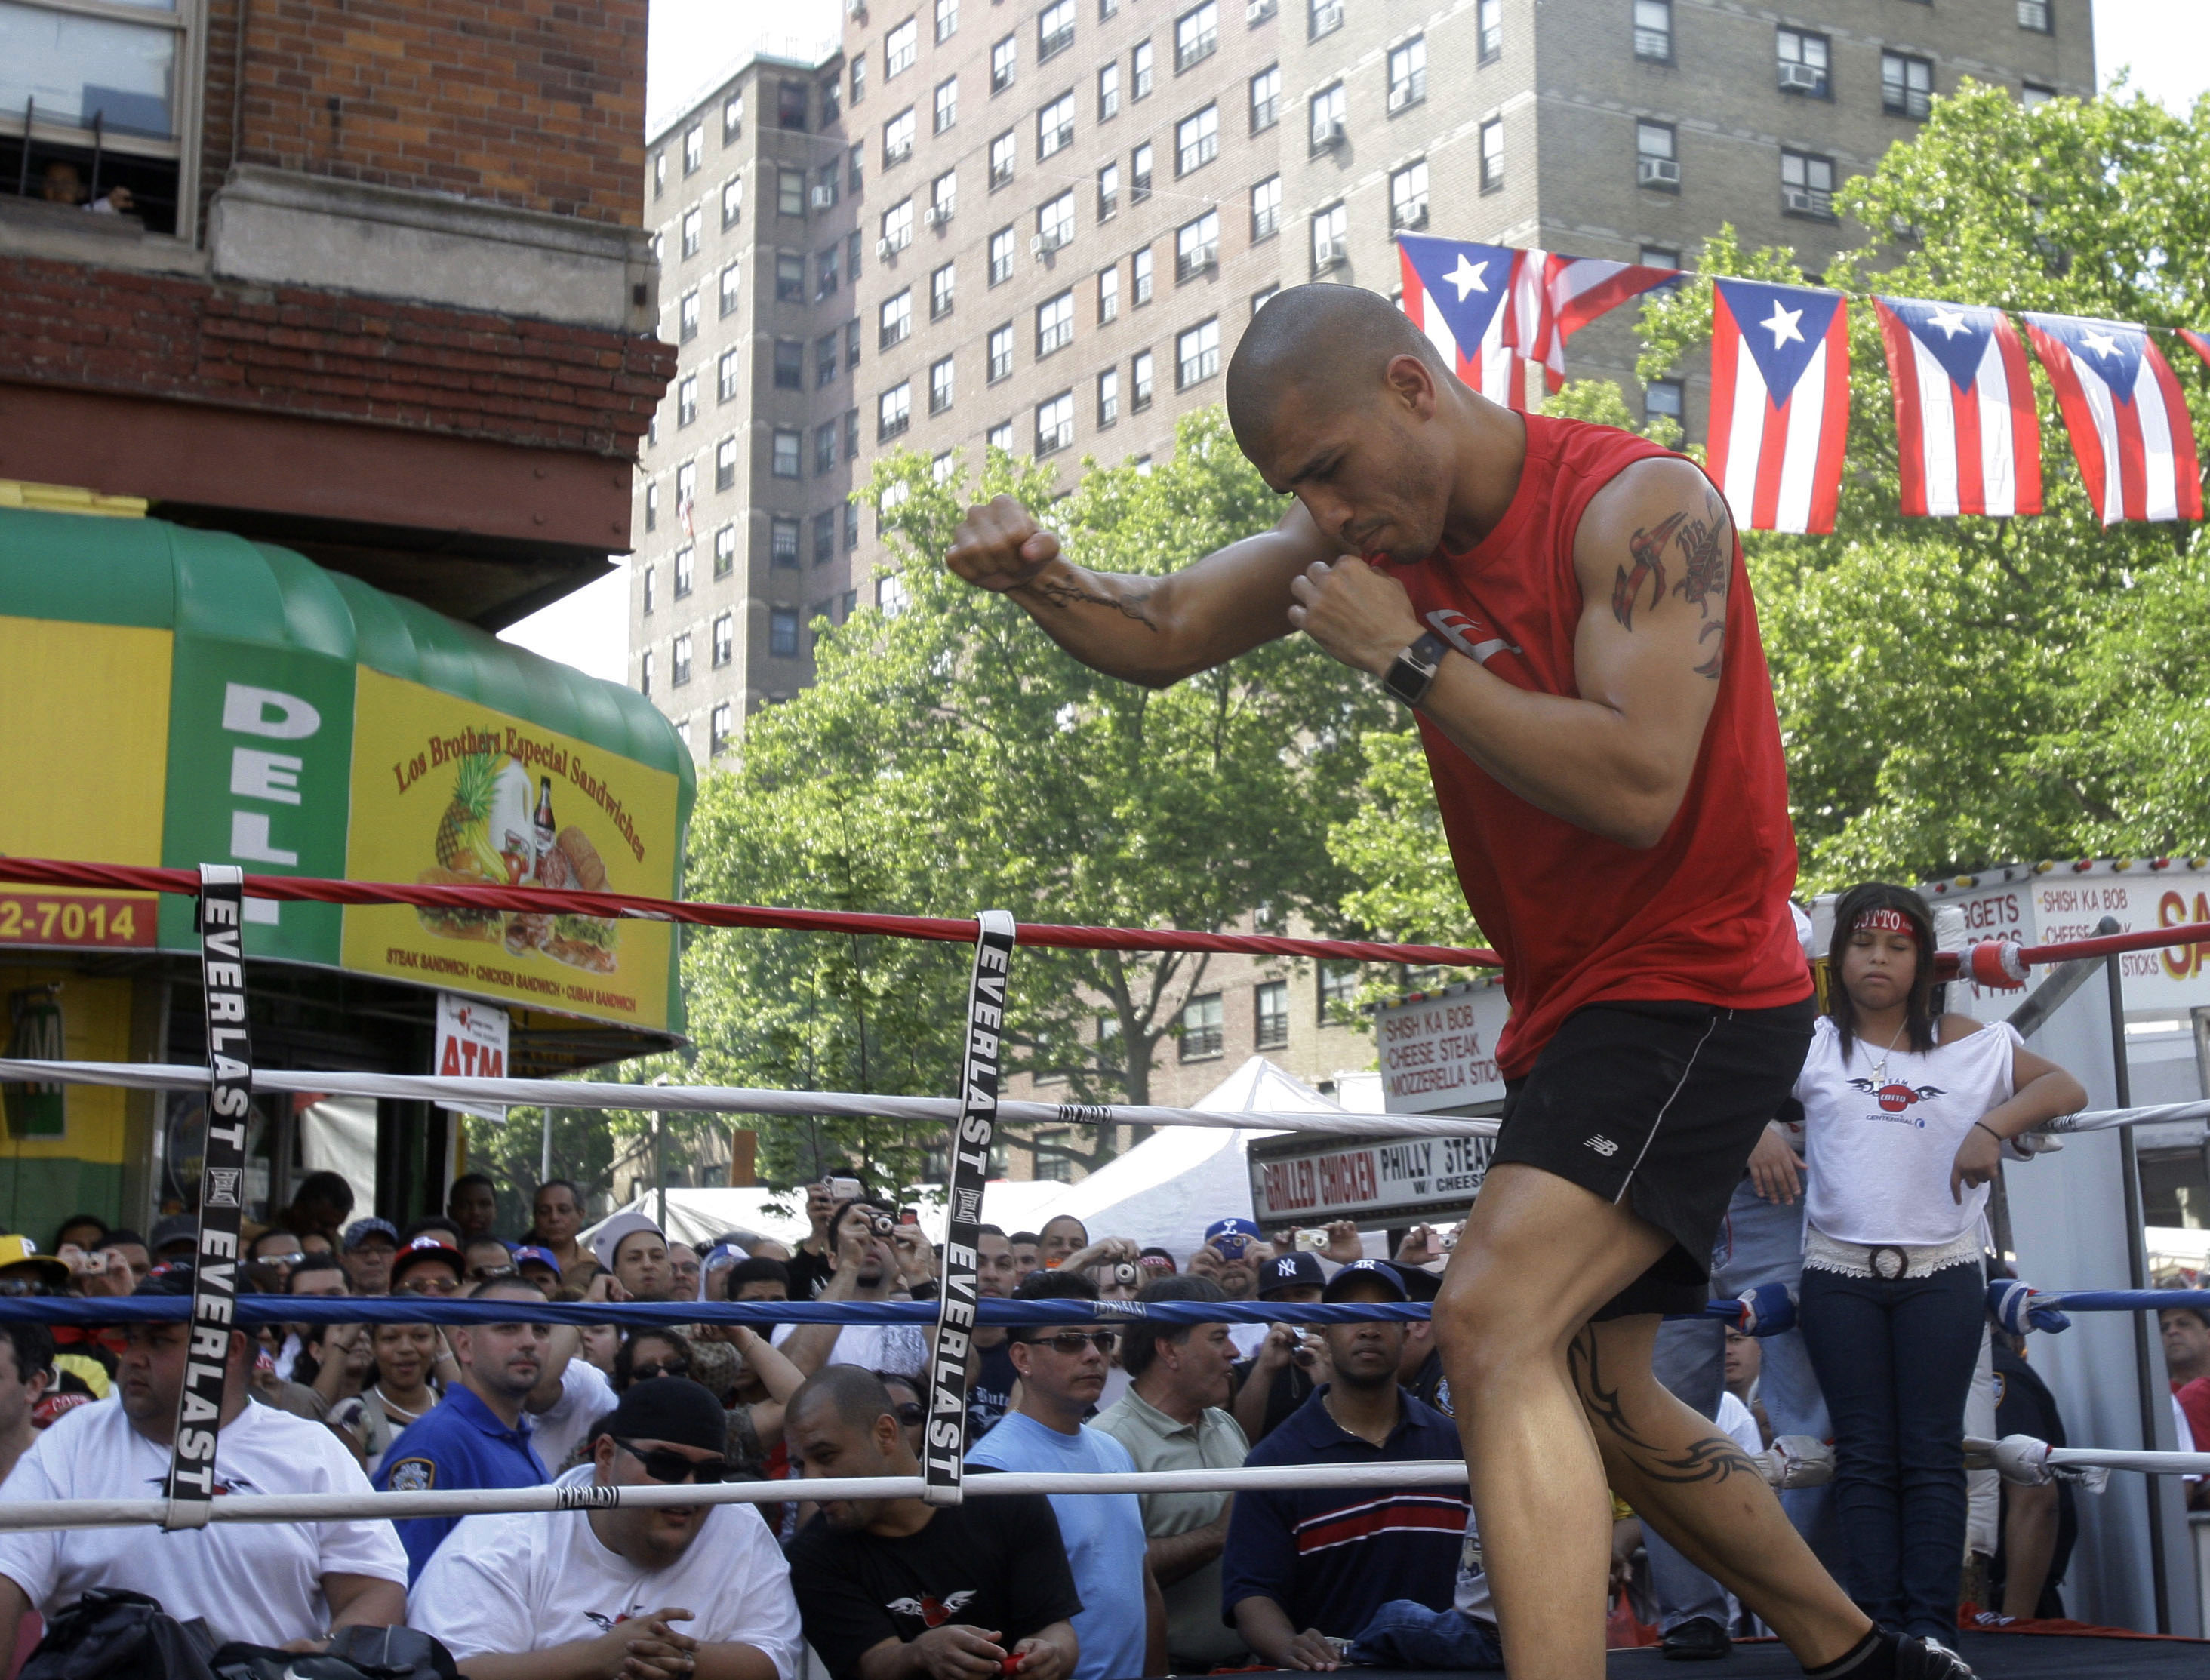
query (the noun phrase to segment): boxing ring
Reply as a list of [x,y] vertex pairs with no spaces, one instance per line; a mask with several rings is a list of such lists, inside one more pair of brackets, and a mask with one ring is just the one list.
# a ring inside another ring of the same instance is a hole
[[[193,1297],[0,1298],[0,1319],[92,1326],[187,1320],[210,1352],[239,1326],[338,1322],[620,1324],[923,1323],[932,1326],[923,1474],[915,1478],[806,1480],[806,1498],[921,1498],[934,1505],[1018,1493],[1234,1491],[1240,1489],[1463,1485],[1465,1465],[1452,1461],[1141,1473],[1134,1475],[963,1475],[968,1368],[975,1328],[1017,1323],[1337,1322],[1427,1318],[1427,1303],[1098,1302],[984,1301],[976,1289],[975,1250],[989,1145],[998,1125],[1236,1127],[1371,1138],[1494,1135],[1494,1121],[1401,1115],[1217,1113],[1164,1106],[1017,1102],[999,1098],[1000,1041],[1012,960],[1018,946],[1210,952],[1419,965],[1495,966],[1486,949],[1243,934],[1022,924],[995,910],[966,920],[663,901],[617,894],[247,876],[228,865],[181,870],[0,858],[0,879],[196,897],[210,1058],[207,1066],[0,1059],[0,1080],[207,1091],[209,1105]],[[244,1127],[220,1122],[245,1114],[254,1093],[325,1093],[467,1104],[576,1104],[587,1091],[592,1108],[758,1115],[838,1115],[944,1125],[951,1143],[940,1297],[925,1302],[573,1302],[251,1296],[237,1290]],[[267,1070],[251,1065],[242,940],[245,898],[544,913],[551,902],[570,914],[729,928],[883,934],[974,946],[959,1097],[927,1098],[846,1092]],[[372,1493],[353,1496],[211,1496],[216,1431],[180,1429],[165,1497],[0,1504],[0,1529],[256,1522],[789,1501],[791,1482]],[[2092,1487],[2111,1474],[2210,1476],[2210,1453],[2059,1447],[2016,1435],[1967,1449],[2020,1484],[2068,1479]],[[1943,976],[2015,990],[2031,969],[2210,940],[2206,922],[2031,947],[1989,942],[1944,958]],[[2047,1290],[2009,1284],[2005,1320],[2019,1328],[2058,1329],[2067,1312],[2141,1313],[2177,1304],[2210,1307],[2210,1290]],[[2085,1643],[1967,1634],[1967,1657],[2001,1674],[2096,1673]],[[2085,1111],[2043,1128],[2054,1137],[2210,1115],[2210,1103]],[[1761,1293],[1706,1309],[1754,1333],[1776,1333],[1793,1324],[1792,1302]],[[180,1410],[206,1418],[221,1401],[223,1362],[193,1358]],[[2201,1644],[2116,1639],[2130,1673],[2181,1653],[2201,1673]],[[1759,1465],[1777,1486],[1821,1480],[1814,1458],[1777,1444]],[[2038,1667],[2034,1646],[2073,1647],[2062,1668]],[[1645,1653],[1619,1653],[1614,1671],[1639,1671]],[[1754,1645],[1736,1672],[1765,1673]],[[1783,1652],[1772,1673],[1799,1671]]]

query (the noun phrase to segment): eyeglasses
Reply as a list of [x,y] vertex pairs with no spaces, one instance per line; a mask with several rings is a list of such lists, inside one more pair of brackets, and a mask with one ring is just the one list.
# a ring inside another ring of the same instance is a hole
[[515,1278],[521,1275],[516,1267],[509,1265],[472,1268],[469,1274],[472,1279],[481,1282],[487,1282]]
[[686,1376],[691,1368],[689,1360],[677,1357],[666,1361],[649,1361],[634,1365],[631,1369],[632,1380],[641,1381],[664,1376],[679,1377]]
[[674,1484],[693,1481],[701,1484],[716,1484],[729,1480],[732,1466],[723,1457],[696,1460],[668,1447],[643,1448],[631,1441],[616,1437],[616,1445],[640,1460],[649,1478],[655,1482]]
[[1098,1351],[1109,1357],[1116,1345],[1119,1332],[1107,1329],[1087,1333],[1067,1331],[1049,1335],[1023,1339],[1031,1345],[1044,1345],[1066,1357],[1078,1357],[1093,1345]]

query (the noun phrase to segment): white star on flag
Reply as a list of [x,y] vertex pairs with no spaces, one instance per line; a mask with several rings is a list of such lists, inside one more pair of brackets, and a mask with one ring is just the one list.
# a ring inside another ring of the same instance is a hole
[[1483,278],[1488,263],[1484,261],[1477,264],[1470,262],[1462,251],[1458,256],[1457,268],[1444,279],[1456,287],[1459,302],[1464,302],[1470,291],[1486,293],[1489,290]]
[[1929,326],[1943,331],[1947,338],[1952,339],[1959,333],[1967,329],[1967,323],[1964,317],[1953,310],[1945,306],[1936,309],[1929,318]]
[[2096,354],[2115,356],[2117,353],[2117,346],[2114,338],[2109,334],[2098,330],[2084,334],[2082,341],[2086,348]]
[[1774,350],[1790,341],[1805,342],[1797,325],[1803,310],[1785,310],[1776,299],[1772,315],[1759,325],[1772,334]]

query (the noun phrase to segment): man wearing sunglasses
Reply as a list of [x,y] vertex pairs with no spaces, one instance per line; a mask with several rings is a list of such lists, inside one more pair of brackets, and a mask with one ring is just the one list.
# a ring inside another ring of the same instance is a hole
[[[421,1574],[409,1598],[409,1624],[443,1641],[468,1680],[594,1680],[641,1675],[692,1676],[697,1680],[793,1680],[800,1663],[800,1623],[786,1562],[755,1506],[692,1504],[590,1510],[582,1517],[526,1514],[477,1515],[463,1520]],[[728,1477],[725,1414],[706,1389],[685,1379],[636,1384],[594,1428],[591,1460],[559,1477],[559,1485],[619,1489],[720,1482]]]
[[[1130,1474],[1136,1469],[1127,1448],[1108,1434],[1085,1426],[1083,1418],[1094,1414],[1107,1379],[1117,1332],[1086,1323],[1010,1326],[1010,1354],[1019,1381],[1017,1405],[967,1456],[970,1467],[1007,1472]],[[1125,1680],[1166,1672],[1166,1615],[1162,1594],[1151,1571],[1140,1502],[1133,1494],[1051,1496],[1078,1591],[1085,1608],[1072,1618],[1080,1653],[1072,1680]],[[1084,1273],[1064,1268],[1032,1276],[1012,1292],[1015,1301],[1097,1301],[1097,1287]]]

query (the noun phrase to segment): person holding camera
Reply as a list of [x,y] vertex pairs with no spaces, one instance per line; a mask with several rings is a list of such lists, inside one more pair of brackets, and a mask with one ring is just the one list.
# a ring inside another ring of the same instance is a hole
[[[824,1233],[836,1266],[816,1298],[825,1301],[879,1302],[890,1300],[901,1276],[898,1256],[892,1244],[897,1224],[887,1213],[866,1202],[856,1200],[842,1203],[832,1212]],[[927,1340],[922,1326],[908,1324],[844,1325],[824,1356],[800,1345],[789,1354],[794,1363],[809,1374],[827,1365],[847,1364],[918,1377],[927,1369]],[[779,1324],[772,1339],[774,1346],[783,1349],[799,1326]]]
[[[1279,1323],[1266,1330],[1255,1353],[1235,1365],[1235,1419],[1252,1443],[1264,1439],[1304,1404],[1317,1384],[1329,1380],[1325,1372],[1326,1343],[1314,1330]],[[1301,1304],[1320,1302],[1326,1278],[1315,1254],[1297,1248],[1273,1256],[1264,1264],[1259,1280],[1258,1297],[1261,1302]]]

